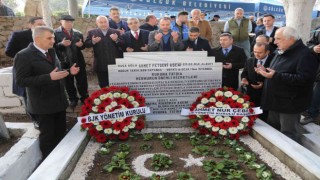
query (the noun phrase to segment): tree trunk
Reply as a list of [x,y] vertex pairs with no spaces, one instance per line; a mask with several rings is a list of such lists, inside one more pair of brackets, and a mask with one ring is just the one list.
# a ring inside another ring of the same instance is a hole
[[68,6],[69,14],[75,18],[78,17],[78,4],[77,0],[68,0]]
[[283,3],[286,16],[286,26],[289,26],[295,28],[299,33],[303,42],[306,42],[310,37],[312,14],[313,7],[316,1],[317,0],[281,0]]
[[42,5],[43,17],[46,24],[46,26],[51,27],[52,29],[53,25],[52,27],[51,12],[49,6],[49,0],[41,0],[42,4],[41,2]]

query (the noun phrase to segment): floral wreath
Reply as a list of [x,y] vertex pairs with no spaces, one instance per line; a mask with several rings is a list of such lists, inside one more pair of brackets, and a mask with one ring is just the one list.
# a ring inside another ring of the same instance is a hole
[[[95,114],[99,114],[107,112],[114,112],[133,108],[144,107],[145,105],[145,98],[141,96],[139,92],[134,90],[130,91],[128,87],[120,87],[113,86],[109,87],[103,88],[92,93],[91,96],[84,101],[84,105],[81,107],[81,111],[80,116],[85,116]],[[145,122],[145,115],[136,115],[130,117],[113,119],[109,119],[103,120],[99,122],[92,122],[88,123],[85,117],[81,119],[81,130],[87,130],[89,135],[95,138],[97,142],[105,143],[108,140],[112,140],[117,138],[121,140],[125,140],[129,137],[130,133],[136,130],[140,131],[144,128]]]
[[[189,115],[189,117],[192,121],[192,128],[198,129],[200,134],[210,134],[213,136],[225,138],[235,139],[239,139],[240,136],[249,134],[250,130],[251,130],[255,120],[257,119],[257,115],[243,116],[224,116],[208,114],[206,115],[201,115]],[[250,97],[247,95],[242,94],[242,93],[231,88],[223,87],[225,88],[212,89],[206,92],[203,92],[190,107],[190,111],[194,111],[195,109],[208,108],[238,108],[249,109],[249,113],[253,113],[254,103],[250,102]]]

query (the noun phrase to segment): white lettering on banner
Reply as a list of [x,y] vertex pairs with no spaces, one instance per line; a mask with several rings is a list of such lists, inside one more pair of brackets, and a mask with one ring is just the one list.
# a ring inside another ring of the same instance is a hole
[[227,116],[249,116],[253,115],[262,114],[263,113],[262,109],[259,108],[261,107],[259,107],[252,108],[253,112],[252,111],[251,113],[249,109],[235,108],[206,108],[196,109],[193,111],[188,110],[190,109],[183,109],[181,110],[181,114],[182,116],[195,115],[208,115]]
[[[113,119],[124,118],[138,115],[149,114],[150,112],[150,108],[148,107],[138,107],[140,108],[135,108],[123,110],[118,110],[120,111],[105,113],[97,114],[93,114],[86,116],[76,118],[78,119],[78,122],[82,123],[98,122],[100,121]],[[84,122],[83,119],[87,120]]]

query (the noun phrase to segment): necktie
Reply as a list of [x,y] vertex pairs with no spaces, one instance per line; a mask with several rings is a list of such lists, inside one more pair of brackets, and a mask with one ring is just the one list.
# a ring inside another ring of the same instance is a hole
[[228,49],[223,49],[225,50],[224,55],[227,56],[228,54]]
[[71,38],[72,38],[70,33],[68,33],[70,32],[65,29],[63,29],[64,33],[65,33],[69,40],[71,40]]
[[258,60],[258,64],[263,65],[263,61],[262,60]]
[[52,58],[48,52],[45,53],[45,54],[47,58],[47,59],[51,64],[52,62]]
[[135,39],[138,40],[139,36],[138,32],[136,30],[135,35]]

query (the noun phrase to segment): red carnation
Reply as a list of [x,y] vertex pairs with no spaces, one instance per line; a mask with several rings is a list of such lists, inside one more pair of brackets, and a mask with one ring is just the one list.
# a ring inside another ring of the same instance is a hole
[[211,94],[215,94],[216,90],[215,92],[215,89],[211,89],[210,92]]
[[247,128],[252,128],[252,127],[254,123],[254,121],[249,121],[247,125],[249,127]]
[[231,87],[227,87],[229,88],[226,90],[230,91],[234,91],[235,90]]
[[91,123],[83,123],[85,124],[81,124],[81,127],[85,129],[88,128],[90,128],[94,125]]
[[126,126],[130,125],[132,117],[127,117],[123,120],[123,124]]
[[232,134],[230,135],[230,139],[234,139],[238,140],[240,138],[240,134],[236,133],[238,134]]
[[114,134],[110,134],[108,137],[108,139],[112,140],[116,139],[117,136]]
[[244,106],[240,103],[236,102],[234,104],[233,102],[234,108],[242,108]]
[[89,134],[94,137],[95,137],[99,134],[97,130],[94,128],[90,128],[89,130]]
[[113,125],[113,129],[116,130],[120,131],[124,128],[124,124],[121,122],[115,122]]
[[213,126],[220,127],[218,126],[217,125],[217,121],[216,123],[215,119],[211,119],[210,122],[212,126]]
[[104,113],[105,111],[106,104],[105,106],[105,104],[101,104],[99,105],[98,106],[98,112],[100,113]]
[[100,125],[105,129],[113,127],[112,126],[112,125],[111,121],[107,120],[104,120],[100,122]]
[[249,101],[250,99],[251,98],[247,95],[243,95],[243,99],[246,101]]
[[104,87],[100,89],[102,93],[104,93],[105,94],[110,92],[110,89],[109,89],[105,87]]
[[90,98],[94,99],[100,96],[101,94],[102,93],[98,90],[99,91],[96,91],[92,93]]
[[124,140],[128,139],[129,135],[129,132],[120,132],[119,136],[118,136],[120,140]]
[[230,104],[234,102],[235,101],[231,98],[227,98],[225,101],[226,104]]
[[218,96],[217,95],[216,100],[222,102],[224,101],[224,97],[222,96]]
[[199,97],[196,99],[196,103],[200,103],[202,98],[203,97]]
[[110,91],[115,91],[120,90],[120,88],[115,86],[111,86],[109,87]]
[[211,132],[211,135],[217,137],[219,135],[218,132]]
[[204,135],[208,134],[209,133],[208,129],[204,128],[200,128],[202,129],[199,129],[199,134]]
[[241,135],[248,135],[249,134],[249,130],[244,130],[240,131]]
[[81,118],[81,123],[86,123],[86,118]]
[[250,103],[250,107],[255,107],[255,103],[251,102]]
[[189,119],[194,119],[198,117],[195,115],[189,115]]
[[134,107],[131,103],[126,107],[130,109],[133,108],[134,108]]
[[142,96],[138,96],[137,98],[136,96],[136,101],[139,103],[144,103],[145,102],[145,98]]
[[250,108],[249,111],[251,113],[253,113],[254,112],[253,108]]
[[85,103],[86,105],[90,105],[93,104],[93,98],[89,97],[90,98],[85,99]]
[[218,88],[217,91],[224,91],[224,88]]
[[82,111],[80,114],[80,116],[85,116],[89,114],[87,111]]
[[104,104],[109,105],[111,104],[112,100],[111,98],[105,98],[107,99],[103,100]]
[[225,130],[229,128],[230,127],[229,123],[225,122],[220,123],[220,127],[219,125],[220,129],[225,129]]
[[127,87],[121,87],[120,90],[124,93],[128,93],[129,92],[129,88]]
[[197,129],[199,126],[198,121],[196,121],[192,123],[192,128]]
[[145,103],[141,103],[140,102],[139,107],[143,107],[147,105]]
[[210,119],[209,115],[204,115],[203,118],[204,121],[210,121]]
[[123,99],[123,98],[119,100],[118,104],[119,104],[123,105],[127,107],[130,103],[128,99]]
[[253,116],[249,116],[249,119],[252,121],[256,120],[258,117],[257,115],[251,115]]
[[136,98],[136,97],[140,96],[139,92],[135,90],[134,90],[130,92],[129,91],[129,96],[132,96]]
[[240,124],[239,123],[237,120],[233,119],[230,121],[230,126],[232,127],[236,127]]
[[107,139],[105,135],[104,134],[100,134],[96,136],[97,143],[98,142],[102,143],[106,142]]
[[144,121],[139,119],[136,121],[136,125],[135,128],[138,130],[142,130],[144,127]]
[[197,104],[193,103],[190,108],[190,111],[192,111],[196,108]]
[[215,107],[215,102],[209,102],[208,105],[208,107]]
[[238,91],[233,91],[233,94],[236,95],[240,95],[242,93]]
[[86,112],[91,111],[92,107],[92,105],[90,104],[85,104],[81,107],[82,111],[88,111]]
[[203,91],[202,96],[208,99],[210,98],[212,94],[209,92],[204,92]]

